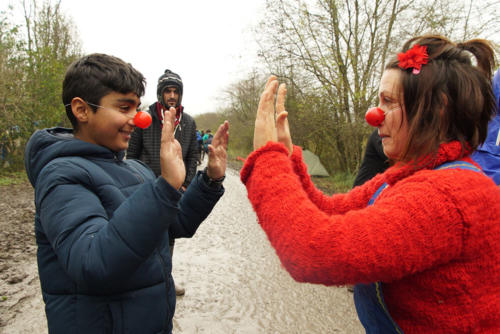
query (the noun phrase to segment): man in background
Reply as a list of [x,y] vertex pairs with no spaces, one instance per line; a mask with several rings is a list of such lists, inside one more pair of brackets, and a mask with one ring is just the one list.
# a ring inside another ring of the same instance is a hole
[[[154,172],[157,176],[161,174],[160,161],[160,152],[161,134],[165,112],[172,107],[176,108],[175,127],[174,137],[180,143],[182,151],[182,155],[186,170],[186,177],[182,186],[181,191],[185,191],[196,173],[198,162],[200,158],[199,145],[197,141],[196,130],[196,124],[193,118],[185,112],[182,105],[183,87],[183,83],[179,75],[167,69],[158,79],[157,90],[157,102],[153,103],[149,108],[149,112],[152,117],[152,123],[150,127],[146,129],[136,128],[132,134],[127,152],[127,157],[140,160],[147,164]],[[177,296],[184,295],[185,290],[177,285],[175,287]],[[170,238],[170,246],[171,256],[173,253],[175,239]]]

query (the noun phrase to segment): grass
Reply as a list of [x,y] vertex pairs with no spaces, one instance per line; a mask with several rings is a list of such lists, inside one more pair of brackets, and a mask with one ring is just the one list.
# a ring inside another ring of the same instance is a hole
[[10,171],[0,170],[0,186],[7,186],[11,185],[20,184],[28,181],[25,171]]

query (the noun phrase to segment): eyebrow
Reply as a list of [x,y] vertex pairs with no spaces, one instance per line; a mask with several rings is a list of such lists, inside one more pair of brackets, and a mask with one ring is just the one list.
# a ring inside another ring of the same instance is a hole
[[125,103],[136,104],[136,102],[139,106],[141,102],[140,100],[138,101],[134,99],[130,98],[119,98],[121,99],[117,99],[116,102],[120,103],[124,103],[125,101]]

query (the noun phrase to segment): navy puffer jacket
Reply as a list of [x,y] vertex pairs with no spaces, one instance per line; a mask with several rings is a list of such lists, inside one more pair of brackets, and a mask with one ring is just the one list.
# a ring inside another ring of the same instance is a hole
[[156,178],[151,170],[139,161],[123,159],[124,152],[115,153],[104,147],[74,139],[71,129],[53,128],[35,132],[26,147],[25,164],[29,179],[35,189],[35,201],[36,207],[35,226],[39,275],[50,333],[171,333],[175,305],[175,292],[171,272],[168,237],[191,237],[222,195],[224,190],[214,190],[206,185],[199,172],[183,196],[161,177]]

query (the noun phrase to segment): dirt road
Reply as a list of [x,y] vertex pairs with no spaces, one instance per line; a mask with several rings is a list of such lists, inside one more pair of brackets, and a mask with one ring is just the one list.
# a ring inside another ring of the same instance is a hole
[[[352,296],[346,289],[296,283],[281,266],[263,231],[259,227],[254,213],[247,199],[246,190],[239,180],[238,172],[229,169],[225,184],[226,193],[192,239],[179,239],[175,246],[173,274],[175,280],[186,289],[186,295],[177,299],[177,307],[174,319],[174,333],[363,333],[353,307]],[[36,250],[33,228],[33,191],[29,183],[0,188],[0,334],[43,333],[47,330],[36,267]]]

